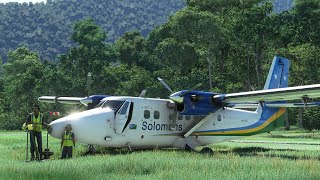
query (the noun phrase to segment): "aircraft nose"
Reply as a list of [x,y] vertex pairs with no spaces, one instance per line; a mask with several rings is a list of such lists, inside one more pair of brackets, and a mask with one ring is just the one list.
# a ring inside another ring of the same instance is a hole
[[65,128],[67,124],[71,124],[69,120],[65,118],[61,118],[61,119],[56,120],[50,123],[49,127],[48,128],[48,133],[52,136],[56,138],[61,138]]
[[[61,139],[66,126],[70,124],[72,128],[72,130],[75,134],[76,138],[76,141],[86,143],[90,141],[91,142],[92,141],[87,139],[90,137],[94,137],[97,133],[97,136],[106,130],[106,128],[108,120],[113,119],[114,117],[114,111],[109,108],[96,108],[94,109],[93,109],[77,113],[58,119],[50,123],[50,128],[49,126],[48,133],[53,137]],[[87,137],[89,133],[91,136]],[[98,136],[97,139],[99,138]]]

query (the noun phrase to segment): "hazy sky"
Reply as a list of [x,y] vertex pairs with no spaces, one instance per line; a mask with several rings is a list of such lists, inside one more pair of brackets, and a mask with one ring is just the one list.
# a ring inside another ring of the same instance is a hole
[[32,2],[34,3],[39,2],[43,2],[41,1],[46,2],[46,0],[0,0],[0,3],[15,2],[23,3],[24,2]]

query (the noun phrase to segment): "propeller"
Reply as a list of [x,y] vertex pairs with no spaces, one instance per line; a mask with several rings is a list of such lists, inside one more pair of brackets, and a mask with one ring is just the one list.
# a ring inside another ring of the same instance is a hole
[[161,84],[165,86],[172,94],[173,92],[171,89],[162,78],[158,77],[157,79],[159,80]]
[[87,96],[91,95],[90,94],[92,79],[92,73],[90,72],[88,72],[87,77],[87,85],[86,83]]
[[[157,78],[162,85],[172,93],[169,97],[174,103],[175,104],[174,108],[172,125],[170,130],[173,131],[175,130],[175,128],[178,112],[177,113],[178,105],[179,104],[183,103],[184,97],[184,95],[201,86],[202,84],[203,83],[199,83],[192,87],[191,90],[186,90],[173,93],[173,92],[169,86],[167,84],[162,78],[159,77]],[[191,97],[197,99],[196,95],[194,95]]]
[[[172,122],[170,130],[173,131],[175,130],[175,127],[178,113],[177,112],[177,104],[175,100],[171,99],[172,94],[168,97],[172,100],[173,100],[175,105],[174,106],[174,110],[172,116]],[[166,87],[166,89],[167,89],[172,93],[174,92],[171,89],[162,78],[159,77],[157,78],[162,85]]]
[[[161,84],[165,86],[167,90],[168,89],[172,94],[169,97],[171,100],[177,103],[183,103],[183,98],[184,100],[183,96],[188,93],[195,89],[200,88],[198,87],[202,86],[202,83],[199,83],[194,86],[189,90],[181,91],[174,93],[173,92],[169,86],[167,84],[162,78],[158,77],[157,79],[159,80]],[[197,98],[195,95],[193,98]]]

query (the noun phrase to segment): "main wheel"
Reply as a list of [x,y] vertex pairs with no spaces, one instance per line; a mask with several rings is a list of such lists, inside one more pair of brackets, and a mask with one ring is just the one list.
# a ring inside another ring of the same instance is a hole
[[205,147],[201,149],[200,153],[203,154],[210,155],[210,156],[214,154],[212,153],[214,153],[212,149],[208,147]]

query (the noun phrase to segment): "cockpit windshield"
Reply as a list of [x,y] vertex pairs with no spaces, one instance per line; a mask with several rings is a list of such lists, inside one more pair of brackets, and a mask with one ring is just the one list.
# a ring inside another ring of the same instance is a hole
[[107,108],[108,107],[114,111],[115,112],[118,110],[125,101],[121,100],[106,100],[101,107],[103,108]]
[[98,103],[100,104],[98,104],[93,108],[97,108],[102,106],[106,100],[102,100]]

